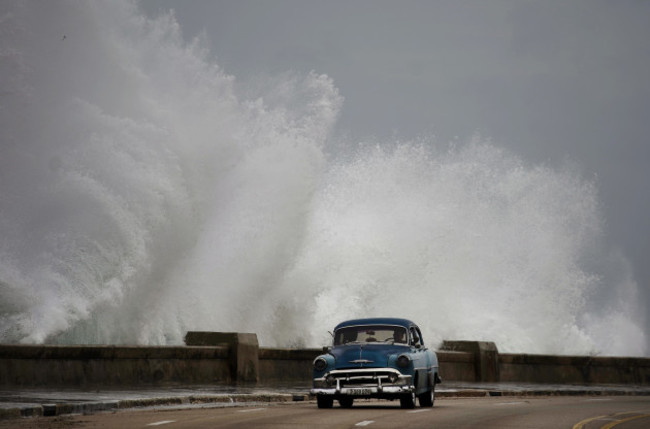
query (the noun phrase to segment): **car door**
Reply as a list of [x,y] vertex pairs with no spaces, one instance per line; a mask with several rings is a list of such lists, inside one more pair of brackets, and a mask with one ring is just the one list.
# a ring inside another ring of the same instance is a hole
[[410,326],[411,346],[412,354],[416,376],[416,388],[417,394],[428,390],[429,381],[428,381],[431,364],[427,350],[423,343],[421,332],[417,326]]

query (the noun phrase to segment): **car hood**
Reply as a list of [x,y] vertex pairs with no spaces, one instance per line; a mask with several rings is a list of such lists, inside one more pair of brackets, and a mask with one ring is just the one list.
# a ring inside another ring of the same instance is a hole
[[357,344],[334,347],[330,352],[336,359],[335,369],[362,368],[373,368],[386,367],[388,362],[388,357],[391,355],[408,352],[409,348],[404,346],[398,346],[387,344],[371,344],[366,343],[362,344]]

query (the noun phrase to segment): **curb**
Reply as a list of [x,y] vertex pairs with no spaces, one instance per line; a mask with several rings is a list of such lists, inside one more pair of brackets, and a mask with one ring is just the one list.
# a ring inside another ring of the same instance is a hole
[[[299,402],[315,400],[315,396],[301,393],[288,394],[249,394],[203,395],[177,396],[76,403],[48,403],[37,406],[10,408],[0,409],[0,420],[4,420],[29,417],[41,417],[59,416],[69,414],[90,414],[100,412],[122,410],[143,407],[196,405],[205,404],[233,404],[260,403],[276,403]],[[574,396],[650,396],[650,389],[636,390],[615,389],[599,390],[582,389],[500,390],[470,389],[460,389],[462,390],[436,391],[436,398],[470,398],[503,397]]]
[[304,395],[280,394],[232,394],[230,395],[198,395],[133,399],[97,402],[73,403],[51,403],[28,407],[0,409],[0,420],[4,420],[27,417],[50,417],[71,414],[90,414],[98,412],[111,411],[142,407],[206,404],[217,403],[227,404],[264,403],[273,403],[297,401],[301,401],[305,399]]
[[464,390],[444,391],[436,391],[435,398],[467,398],[490,397],[528,397],[551,396],[650,396],[650,389],[633,390],[617,389],[598,390],[598,389],[548,389],[524,390],[496,390],[474,389],[462,389]]

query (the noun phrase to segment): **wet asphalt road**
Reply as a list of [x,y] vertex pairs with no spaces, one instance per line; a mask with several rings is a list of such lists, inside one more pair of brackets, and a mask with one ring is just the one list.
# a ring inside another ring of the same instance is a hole
[[465,398],[452,397],[437,399],[434,408],[401,409],[398,402],[361,400],[351,409],[335,408],[326,410],[318,409],[314,401],[266,403],[249,403],[244,406],[225,405],[221,406],[210,405],[197,408],[153,408],[120,410],[89,415],[69,415],[49,418],[45,417],[26,418],[0,421],[0,428],[144,428],[158,427],[168,429],[191,428],[195,429],[210,428],[352,428],[365,427],[373,429],[402,428],[516,428],[637,429],[650,427],[650,396],[609,396],[601,397],[581,396],[487,397]]
[[113,427],[147,427],[151,425],[165,427],[288,427],[321,426],[321,422],[330,422],[321,427],[390,427],[403,419],[403,427],[430,427],[434,421],[436,427],[573,427],[584,429],[650,427],[650,386],[589,386],[459,383],[444,383],[436,389],[436,406],[432,409],[400,410],[399,402],[356,400],[354,410],[319,410],[308,394],[310,388],[303,386],[274,386],[260,387],[202,386],[182,387],[174,386],[123,390],[101,389],[72,390],[32,389],[0,391],[0,428]]

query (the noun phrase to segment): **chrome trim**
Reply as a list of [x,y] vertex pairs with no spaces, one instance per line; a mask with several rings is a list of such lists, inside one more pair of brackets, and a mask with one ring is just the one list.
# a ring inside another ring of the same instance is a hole
[[397,394],[410,393],[415,391],[415,386],[411,385],[404,385],[402,386],[369,386],[345,388],[314,388],[309,391],[313,395],[343,395],[358,396],[354,392],[360,389],[365,389],[370,391],[370,395],[389,394]]
[[360,374],[363,375],[375,373],[393,373],[399,376],[402,376],[402,373],[398,370],[393,368],[389,368],[383,367],[385,368],[359,368],[341,369],[337,369],[329,371],[326,375],[330,375],[335,377],[338,375],[350,373]]
[[386,392],[386,389],[400,388],[401,390],[414,388],[411,375],[403,374],[395,368],[352,368],[350,369],[333,370],[327,373],[322,378],[313,378],[313,386],[315,390],[323,390],[328,391],[332,389],[338,394],[342,394],[346,389],[361,388],[376,388],[378,392]]
[[349,363],[360,364],[374,363],[375,362],[370,360],[364,359],[357,359],[355,360],[349,361]]

